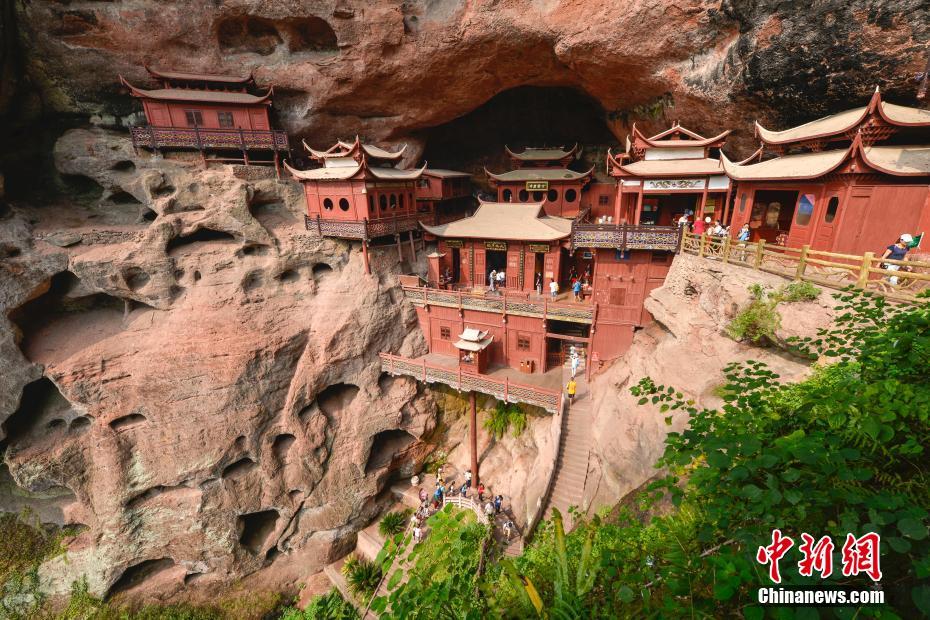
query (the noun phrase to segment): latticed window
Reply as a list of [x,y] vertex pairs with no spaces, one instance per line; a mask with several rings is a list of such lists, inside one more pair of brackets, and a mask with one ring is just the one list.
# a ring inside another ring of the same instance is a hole
[[451,329],[448,327],[440,327],[440,338],[444,340],[451,340]]
[[216,118],[220,123],[220,127],[231,127],[234,125],[232,112],[216,112]]
[[187,124],[192,127],[202,127],[203,123],[202,112],[198,110],[184,110],[184,112]]
[[625,289],[619,288],[610,288],[609,291],[609,298],[608,303],[611,305],[617,305],[621,306],[625,304]]
[[609,196],[607,195],[600,195],[599,198],[599,205],[608,205],[609,203]]
[[531,342],[529,336],[522,334],[518,334],[517,339],[516,345],[518,350],[529,351],[531,346]]

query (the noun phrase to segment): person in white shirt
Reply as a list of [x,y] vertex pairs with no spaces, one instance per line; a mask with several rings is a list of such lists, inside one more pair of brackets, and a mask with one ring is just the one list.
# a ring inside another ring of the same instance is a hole
[[553,300],[557,298],[559,287],[557,282],[554,279],[550,281],[549,286],[551,297]]

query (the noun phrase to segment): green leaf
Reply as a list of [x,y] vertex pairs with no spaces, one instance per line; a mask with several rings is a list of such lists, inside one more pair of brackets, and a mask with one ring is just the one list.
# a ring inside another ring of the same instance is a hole
[[930,585],[926,584],[922,584],[915,587],[911,590],[911,598],[915,606],[926,616],[930,616]]
[[623,603],[629,603],[633,601],[635,597],[634,591],[628,586],[622,585],[617,592],[618,596]]
[[898,521],[897,526],[900,532],[905,536],[913,539],[914,540],[922,540],[926,538],[928,534],[926,526],[916,519],[906,517]]

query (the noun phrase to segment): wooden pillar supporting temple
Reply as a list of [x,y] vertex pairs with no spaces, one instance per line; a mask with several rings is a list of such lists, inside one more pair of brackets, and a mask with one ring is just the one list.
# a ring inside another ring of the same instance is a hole
[[361,244],[362,242],[362,250],[365,269],[366,274],[370,275],[371,273],[367,243],[367,239],[362,239]]
[[398,256],[399,261],[403,261],[401,238],[399,233],[395,233],[395,239],[397,248]]
[[728,184],[725,200],[721,223],[724,226],[728,226],[728,223],[730,211],[730,205],[732,188],[734,181],[731,180]]
[[415,248],[413,232],[411,229],[408,233],[409,235],[409,243],[411,251],[411,262],[414,263],[416,262],[416,248]]
[[470,418],[469,432],[470,442],[472,480],[473,489],[477,489],[480,482],[479,475],[478,460],[477,437],[477,421],[476,398],[476,392],[472,391],[469,394]]

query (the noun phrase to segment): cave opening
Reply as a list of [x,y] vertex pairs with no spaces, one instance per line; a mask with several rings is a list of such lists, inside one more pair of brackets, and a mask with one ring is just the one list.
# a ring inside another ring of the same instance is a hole
[[139,585],[174,567],[176,563],[170,558],[161,558],[142,561],[127,568],[117,580],[109,589],[105,598],[109,599],[118,594],[130,590]]
[[366,474],[388,465],[392,462],[399,453],[414,443],[417,439],[407,431],[400,429],[392,429],[377,433],[374,438],[365,469]]
[[351,384],[338,383],[329,386],[322,391],[317,396],[317,403],[321,411],[328,416],[331,417],[345,409],[350,405],[359,392],[359,388]]
[[200,246],[211,242],[218,242],[227,243],[235,241],[235,237],[231,234],[226,232],[208,228],[200,228],[195,231],[187,235],[181,235],[170,240],[166,247],[166,251],[169,255],[173,255],[183,250],[188,251],[195,249]]
[[[495,172],[510,170],[512,166],[504,150],[505,145],[518,152],[525,147],[570,147],[577,142],[589,152],[598,151],[619,144],[608,125],[606,112],[598,102],[580,90],[568,87],[521,86],[501,92],[470,112],[445,123],[415,132],[426,144],[423,158],[433,167],[463,170],[475,174],[475,180],[481,182],[485,177],[482,167],[486,167]],[[590,168],[590,163],[574,162],[571,167],[583,170]]]
[[60,430],[66,428],[73,420],[74,415],[70,403],[61,393],[56,385],[46,376],[25,385],[22,392],[19,407],[1,425],[6,437],[4,441],[0,441],[0,449],[9,444],[14,444],[21,438],[32,436],[37,437],[50,434],[41,429]]
[[239,535],[239,540],[243,547],[256,556],[264,547],[274,530],[279,517],[278,510],[271,509],[263,511],[240,515],[237,520]]

